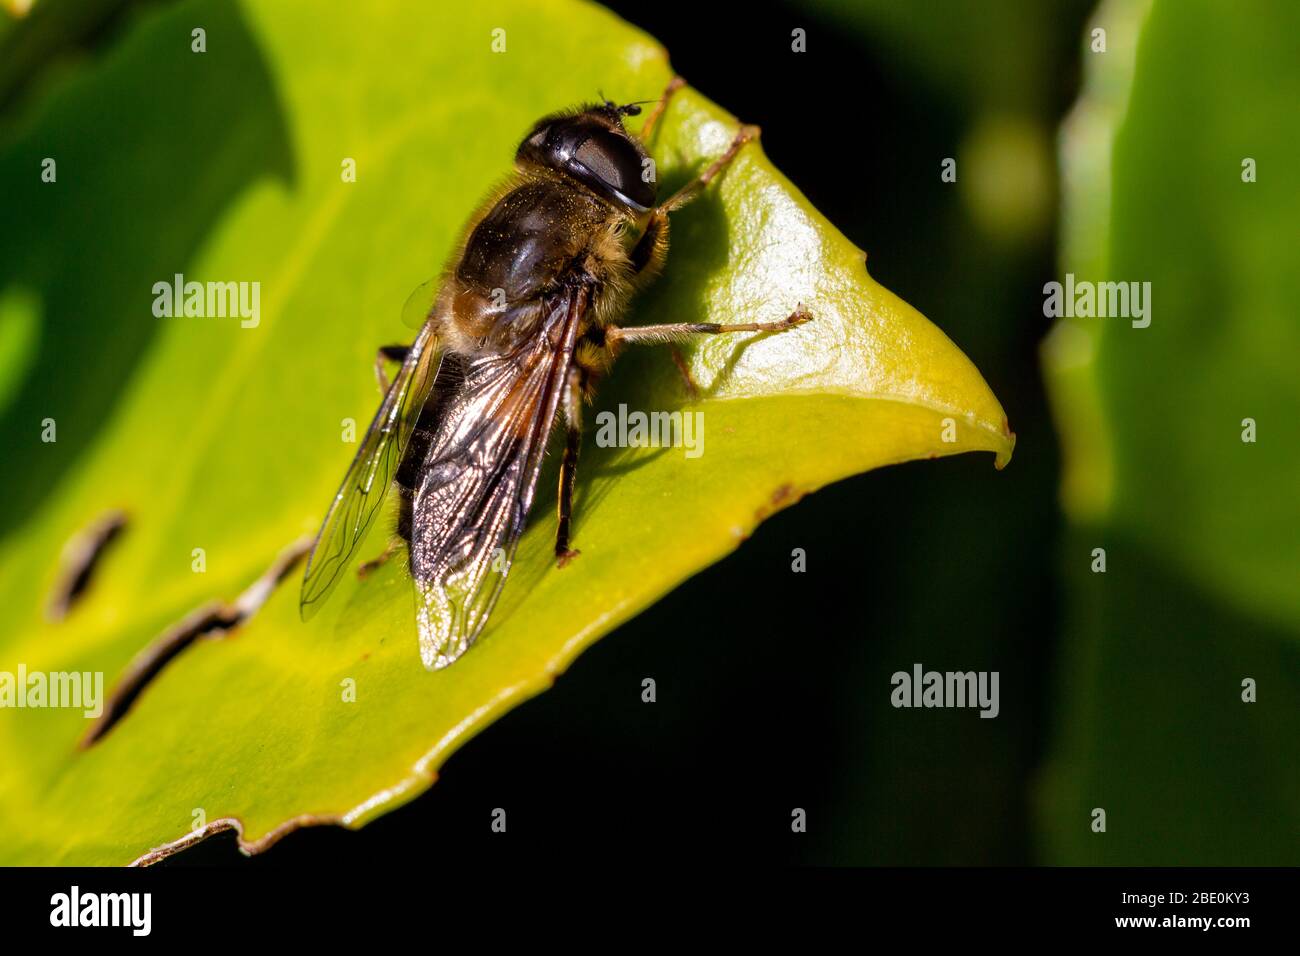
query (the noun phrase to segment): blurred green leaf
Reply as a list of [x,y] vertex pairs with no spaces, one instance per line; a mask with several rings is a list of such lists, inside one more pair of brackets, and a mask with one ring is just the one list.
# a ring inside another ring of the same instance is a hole
[[[1061,271],[1082,279],[1151,282],[1151,326],[1136,329],[1124,318],[1061,320],[1043,352],[1066,457],[1062,500],[1075,523],[1065,560],[1071,607],[1058,740],[1040,805],[1049,858],[1057,863],[1294,865],[1300,857],[1300,666],[1300,498],[1300,425],[1293,363],[1300,341],[1294,313],[1300,290],[1290,235],[1300,214],[1300,130],[1288,118],[1300,96],[1294,48],[1300,12],[1292,3],[1264,3],[1251,15],[1191,1],[1103,5],[1092,20],[1108,30],[1109,52],[1090,56],[1086,92],[1062,137],[1067,203]],[[1109,814],[1106,835],[1092,834],[1090,813],[1098,806]],[[1092,548],[1107,549],[1106,574],[1090,573]],[[1258,683],[1258,703],[1242,703],[1242,681]],[[1243,159],[1257,162],[1258,181],[1243,182]],[[1257,425],[1257,441],[1243,442],[1244,418]]]
[[[104,670],[111,682],[152,639],[206,601],[235,598],[297,537],[313,532],[355,447],[340,440],[344,418],[364,425],[378,400],[370,369],[376,345],[411,337],[398,318],[405,294],[439,268],[477,199],[505,175],[517,139],[540,114],[603,93],[620,100],[655,98],[671,76],[664,50],[599,8],[562,2],[457,7],[455,18],[415,3],[333,20],[305,2],[242,6],[191,2],[148,18],[101,64],[60,88],[0,155],[0,176],[19,185],[0,263],[0,290],[15,315],[40,309],[41,337],[17,336],[2,435],[24,468],[8,474],[0,566],[0,670]],[[228,825],[259,849],[304,822],[359,825],[423,792],[446,757],[495,717],[544,689],[585,646],[739,544],[765,516],[832,480],[880,465],[977,449],[1007,460],[1013,443],[1001,408],[973,366],[937,328],[868,277],[861,257],[752,146],[704,198],[677,215],[667,275],[637,304],[630,321],[741,321],[783,317],[801,300],[817,321],[787,334],[701,342],[688,359],[704,389],[705,455],[694,461],[671,449],[586,449],[576,497],[578,561],[558,572],[550,560],[549,473],[494,620],[476,647],[452,668],[430,674],[418,663],[410,583],[394,562],[361,583],[350,578],[310,626],[297,621],[296,584],[279,587],[252,620],[223,639],[198,641],[167,666],[105,739],[82,753],[73,748],[87,726],[79,711],[32,710],[0,712],[0,793],[0,843],[6,862],[119,863]],[[675,188],[727,145],[738,121],[690,90],[675,98],[655,147],[663,188]],[[188,279],[262,282],[260,326],[242,330],[237,320],[153,318],[151,286],[180,272]],[[49,624],[42,615],[65,541],[112,508],[131,521],[67,620]],[[626,352],[597,407],[686,408],[681,382],[666,354]],[[38,182],[41,156],[58,157],[58,184]],[[40,421],[57,419],[58,443],[40,443]],[[193,27],[207,30],[207,54],[189,52]],[[340,181],[343,159],[357,160],[357,182]],[[192,549],[206,550],[206,573],[191,572]],[[495,28],[505,29],[506,54],[491,52]],[[343,703],[341,684],[355,680],[356,703]],[[364,553],[383,547],[376,531]]]
[[[965,127],[930,163],[955,158],[955,183],[966,213],[984,235],[996,242],[993,268],[1004,269],[1013,252],[1032,248],[1047,237],[1052,218],[1055,184],[1050,138],[1055,124],[1061,62],[1069,58],[1069,25],[1087,9],[1087,0],[945,0],[941,4],[901,3],[896,0],[814,0],[810,12],[853,34],[870,49],[878,67],[899,78],[900,95],[912,97],[928,93],[926,130],[932,133],[957,117]],[[814,28],[808,40],[816,51],[821,38]]]
[[7,111],[22,92],[32,96],[50,72],[56,72],[85,52],[85,47],[94,44],[112,22],[134,4],[138,6],[159,0],[82,0],[78,2],[38,3],[33,0],[0,0],[0,112]]
[[[968,110],[991,109],[1031,115],[1050,102],[1052,91],[1045,78],[1051,77],[1053,60],[1059,55],[1060,32],[1052,29],[1087,0],[945,0],[940,4],[898,2],[894,0],[814,0],[809,9],[870,38],[884,57],[907,73],[910,81],[941,93],[944,97]],[[817,38],[814,34],[808,41],[815,46]]]

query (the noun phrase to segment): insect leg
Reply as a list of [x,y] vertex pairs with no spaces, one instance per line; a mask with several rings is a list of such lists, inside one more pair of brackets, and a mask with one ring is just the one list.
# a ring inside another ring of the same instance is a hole
[[659,121],[664,113],[671,97],[676,91],[686,85],[685,81],[679,76],[674,76],[648,114],[637,137],[643,142],[649,142]]
[[398,549],[398,542],[393,540],[388,543],[383,551],[377,557],[359,565],[356,572],[359,579],[364,579],[391,559]]
[[813,316],[800,304],[787,318],[776,322],[762,322],[731,324],[707,323],[682,323],[629,327],[608,326],[605,330],[605,342],[612,347],[624,344],[668,344],[699,334],[717,334],[748,331],[767,332],[778,332],[793,328],[811,320]]
[[669,213],[681,208],[696,198],[708,184],[731,162],[746,143],[759,137],[760,131],[756,125],[742,125],[735,135],[727,150],[707,167],[702,173],[657,207],[655,213]]
[[375,365],[376,378],[382,392],[387,393],[390,387],[390,383],[385,372],[385,362],[403,363],[409,352],[409,346],[397,345],[388,345],[379,347],[376,354]]
[[581,552],[569,549],[570,522],[572,509],[572,496],[581,436],[581,413],[583,397],[582,369],[575,367],[570,368],[563,398],[566,423],[566,441],[560,473],[557,509],[557,528],[555,544],[555,553],[558,567],[562,568]]
[[629,257],[634,274],[639,281],[643,282],[658,273],[667,254],[669,223],[667,214],[660,210],[653,210],[642,233],[630,252]]
[[[630,258],[635,275],[639,281],[643,282],[658,273],[666,257],[668,244],[669,222],[667,213],[657,210],[651,214],[644,231],[630,253]],[[699,390],[691,375],[681,350],[675,345],[670,345],[672,359],[680,374],[689,399],[692,403],[698,398]]]

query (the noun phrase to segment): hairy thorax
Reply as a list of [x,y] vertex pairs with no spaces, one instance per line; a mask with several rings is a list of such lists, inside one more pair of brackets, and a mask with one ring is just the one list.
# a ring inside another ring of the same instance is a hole
[[605,324],[621,311],[629,291],[631,268],[627,244],[637,223],[600,197],[560,177],[520,175],[487,202],[468,232],[462,249],[444,283],[435,311],[441,323],[440,333],[450,351],[471,356],[508,353],[537,333],[546,317],[549,301],[575,285],[588,285],[591,296],[583,326]]

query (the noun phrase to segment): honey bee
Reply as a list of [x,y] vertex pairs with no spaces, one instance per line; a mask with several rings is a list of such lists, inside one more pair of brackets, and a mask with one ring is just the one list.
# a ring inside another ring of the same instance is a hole
[[[620,327],[631,295],[661,270],[668,248],[669,215],[697,197],[759,131],[742,125],[725,152],[665,202],[659,203],[647,144],[681,80],[676,77],[651,109],[638,136],[625,129],[623,118],[641,114],[641,104],[618,105],[607,100],[550,115],[535,123],[516,150],[514,175],[491,195],[470,221],[412,345],[381,348],[375,368],[385,395],[322,525],[306,565],[299,606],[305,621],[337,585],[394,484],[401,498],[395,538],[380,558],[361,567],[362,574],[405,544],[415,588],[420,654],[425,667],[438,670],[455,662],[480,635],[503,585],[530,510],[548,439],[559,415],[565,423],[554,552],[560,569],[579,553],[570,547],[571,508],[582,429],[582,410],[622,346],[641,343],[671,344],[695,335],[788,330],[812,318],[801,306],[782,321],[737,324],[691,323]],[[402,362],[391,385],[384,380],[384,360]]]

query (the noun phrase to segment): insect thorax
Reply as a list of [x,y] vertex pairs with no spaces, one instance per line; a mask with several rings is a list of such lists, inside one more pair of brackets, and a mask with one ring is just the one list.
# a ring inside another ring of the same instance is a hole
[[529,175],[489,204],[470,232],[444,291],[442,332],[451,350],[471,354],[509,350],[537,332],[543,317],[545,300],[573,284],[591,285],[595,316],[609,312],[607,298],[621,288],[629,264],[621,238],[628,216],[597,195],[561,177]]

